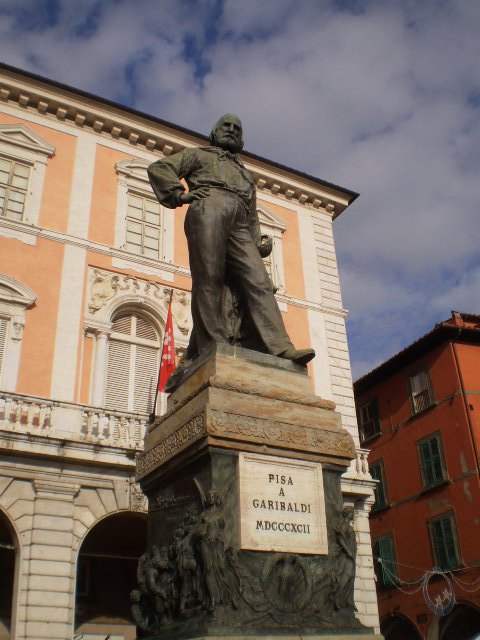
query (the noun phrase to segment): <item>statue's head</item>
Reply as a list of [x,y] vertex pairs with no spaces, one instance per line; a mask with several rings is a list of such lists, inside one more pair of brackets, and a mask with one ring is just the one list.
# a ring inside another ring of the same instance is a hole
[[226,114],[221,117],[214,126],[210,134],[210,142],[212,145],[220,147],[233,153],[239,152],[243,147],[243,133],[241,121],[236,115],[230,114]]

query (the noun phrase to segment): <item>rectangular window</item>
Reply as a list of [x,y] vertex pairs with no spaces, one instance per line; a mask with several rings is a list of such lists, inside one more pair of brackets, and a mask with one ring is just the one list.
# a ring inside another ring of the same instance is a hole
[[413,413],[417,413],[426,409],[432,405],[434,401],[430,378],[429,371],[425,369],[411,376],[409,380],[410,384],[411,404]]
[[132,193],[128,193],[128,203],[126,225],[126,240],[125,249],[132,252],[154,258],[162,258],[162,233],[163,229],[162,208],[160,204],[155,200]]
[[443,570],[453,569],[459,567],[459,556],[456,538],[456,528],[453,514],[449,513],[435,519],[431,520],[429,524],[435,563],[437,567]]
[[378,407],[378,403],[377,399],[374,399],[362,405],[361,405],[358,411],[358,417],[361,442],[363,442],[381,433],[381,428]]
[[20,222],[23,218],[28,187],[28,182],[30,170],[29,166],[15,161],[4,158],[0,158],[0,216],[15,220]]
[[436,434],[422,440],[417,443],[419,454],[422,479],[424,488],[429,488],[437,485],[443,482],[446,478],[446,471],[444,462],[440,435]]
[[378,461],[370,466],[370,472],[373,479],[378,481],[374,488],[375,502],[371,510],[376,510],[385,507],[388,503],[386,489],[385,477],[383,461]]
[[396,565],[394,543],[391,534],[377,540],[374,545],[374,563],[378,584],[381,587],[389,587],[396,584],[398,575]]

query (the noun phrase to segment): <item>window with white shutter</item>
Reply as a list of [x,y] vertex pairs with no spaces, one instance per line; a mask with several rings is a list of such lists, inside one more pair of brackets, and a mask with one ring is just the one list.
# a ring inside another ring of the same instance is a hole
[[124,312],[115,318],[112,325],[112,332],[109,343],[106,394],[106,407],[110,409],[148,413],[152,411],[158,374],[160,344],[158,334],[153,324],[142,315],[130,312]]
[[147,167],[154,158],[150,160],[135,158],[127,158],[116,163],[115,167],[118,178],[118,186],[117,209],[115,231],[115,246],[125,251],[124,255],[116,260],[121,260],[123,266],[131,259],[126,253],[141,255],[143,260],[135,259],[135,269],[145,261],[148,265],[151,260],[171,262],[173,258],[174,211],[160,205],[150,185],[147,172]]
[[410,398],[412,413],[418,413],[430,407],[434,403],[434,399],[430,376],[428,369],[424,369],[410,376],[409,380],[410,386]]
[[163,210],[159,203],[153,198],[145,197],[140,194],[129,192],[128,197],[128,201],[126,225],[126,234],[125,249],[131,252],[140,254],[157,259],[163,257],[162,245],[163,233],[163,225],[162,216]]
[[21,221],[23,217],[28,187],[28,181],[30,173],[30,168],[28,165],[5,158],[0,158],[0,215],[14,220]]
[[[37,225],[39,218],[43,187],[47,168],[48,159],[55,154],[55,146],[25,124],[17,123],[0,123],[0,222],[0,236],[13,237],[29,244],[35,243],[36,236],[31,236],[31,225]],[[2,223],[8,218],[8,226]]]

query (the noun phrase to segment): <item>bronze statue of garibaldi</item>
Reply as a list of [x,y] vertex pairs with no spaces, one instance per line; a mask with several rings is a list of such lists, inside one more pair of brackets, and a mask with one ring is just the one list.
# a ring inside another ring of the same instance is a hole
[[[286,332],[281,314],[274,295],[274,288],[262,259],[271,249],[271,242],[262,237],[256,207],[256,196],[254,180],[237,155],[243,147],[242,124],[237,116],[229,114],[221,117],[212,129],[209,147],[189,148],[154,162],[147,168],[150,182],[160,204],[173,209],[188,203],[185,226],[192,280],[192,306],[193,328],[188,348],[177,369],[169,380],[166,390],[171,391],[178,386],[184,373],[192,361],[215,343],[232,343],[290,360],[303,366],[315,356],[314,349],[295,349]],[[185,191],[180,179],[185,179],[189,190]]]

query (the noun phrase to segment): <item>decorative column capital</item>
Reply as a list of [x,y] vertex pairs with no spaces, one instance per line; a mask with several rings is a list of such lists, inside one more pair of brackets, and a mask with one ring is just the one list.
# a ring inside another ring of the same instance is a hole
[[87,320],[89,321],[84,323],[84,330],[85,334],[90,334],[95,336],[98,338],[107,338],[111,335],[112,331],[112,323],[91,320]]

